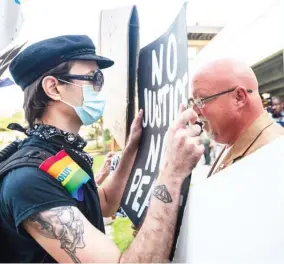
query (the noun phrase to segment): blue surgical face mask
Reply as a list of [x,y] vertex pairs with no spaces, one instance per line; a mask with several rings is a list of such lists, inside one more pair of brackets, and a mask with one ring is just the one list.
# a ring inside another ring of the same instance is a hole
[[83,125],[89,125],[95,123],[103,114],[104,109],[106,101],[105,98],[104,93],[100,92],[95,92],[93,88],[93,85],[84,85],[80,86],[82,88],[83,96],[83,101],[82,106],[74,106],[69,103],[62,100],[61,101],[66,104],[73,108],[80,119],[82,121]]

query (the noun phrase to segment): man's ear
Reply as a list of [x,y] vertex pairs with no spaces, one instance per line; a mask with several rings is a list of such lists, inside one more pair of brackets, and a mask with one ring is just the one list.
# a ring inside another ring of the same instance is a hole
[[243,106],[247,101],[248,94],[247,90],[243,87],[242,88],[241,86],[236,88],[235,93],[236,102],[239,106]]
[[55,101],[61,100],[61,96],[58,87],[59,83],[57,79],[55,77],[51,76],[47,76],[43,78],[42,83],[43,90],[45,91],[46,95]]

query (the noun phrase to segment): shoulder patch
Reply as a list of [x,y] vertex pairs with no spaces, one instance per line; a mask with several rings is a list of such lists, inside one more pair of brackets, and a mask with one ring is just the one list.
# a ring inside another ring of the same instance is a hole
[[90,177],[64,150],[62,150],[55,155],[50,157],[40,164],[39,168],[47,173],[51,176],[59,181],[62,185],[72,196],[74,198],[79,201],[83,201],[83,196],[82,185],[89,181]]

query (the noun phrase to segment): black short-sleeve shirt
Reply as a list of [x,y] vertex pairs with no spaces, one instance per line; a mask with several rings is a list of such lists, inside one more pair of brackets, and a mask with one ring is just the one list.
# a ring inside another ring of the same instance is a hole
[[0,208],[1,240],[1,244],[5,243],[5,254],[9,261],[14,263],[25,262],[55,262],[28,233],[21,227],[21,223],[26,219],[35,213],[60,206],[76,206],[95,227],[104,232],[104,227],[97,189],[93,178],[83,186],[84,200],[80,202],[72,198],[71,196],[58,181],[36,167],[24,167],[13,170],[9,173],[0,184]]

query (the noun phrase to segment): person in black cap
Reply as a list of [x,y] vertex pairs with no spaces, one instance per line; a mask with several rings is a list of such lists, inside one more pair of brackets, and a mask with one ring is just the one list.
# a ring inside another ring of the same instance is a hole
[[92,159],[83,149],[86,143],[78,134],[81,124],[88,125],[97,121],[102,115],[105,103],[104,93],[102,89],[104,80],[102,70],[113,65],[114,61],[97,55],[94,45],[89,37],[69,35],[44,40],[28,47],[15,58],[10,65],[10,71],[15,81],[24,90],[24,108],[29,127],[25,132],[28,136],[23,145],[37,146],[43,153],[47,151],[53,154],[41,163],[39,167],[24,166],[13,170],[7,174],[1,184],[0,210],[1,229],[6,238],[4,242],[8,249],[8,261],[13,262],[165,262],[169,256],[173,239],[182,183],[189,174],[203,153],[204,149],[198,136],[199,132],[187,127],[188,122],[194,123],[198,117],[193,111],[181,108],[181,113],[168,132],[168,147],[164,157],[164,165],[154,187],[149,210],[141,230],[128,250],[122,254],[112,241],[104,235],[103,216],[110,216],[117,210],[136,155],[142,130],[141,123],[143,114],[141,110],[132,123],[128,140],[118,167],[108,182],[101,188],[97,188],[92,171]]

